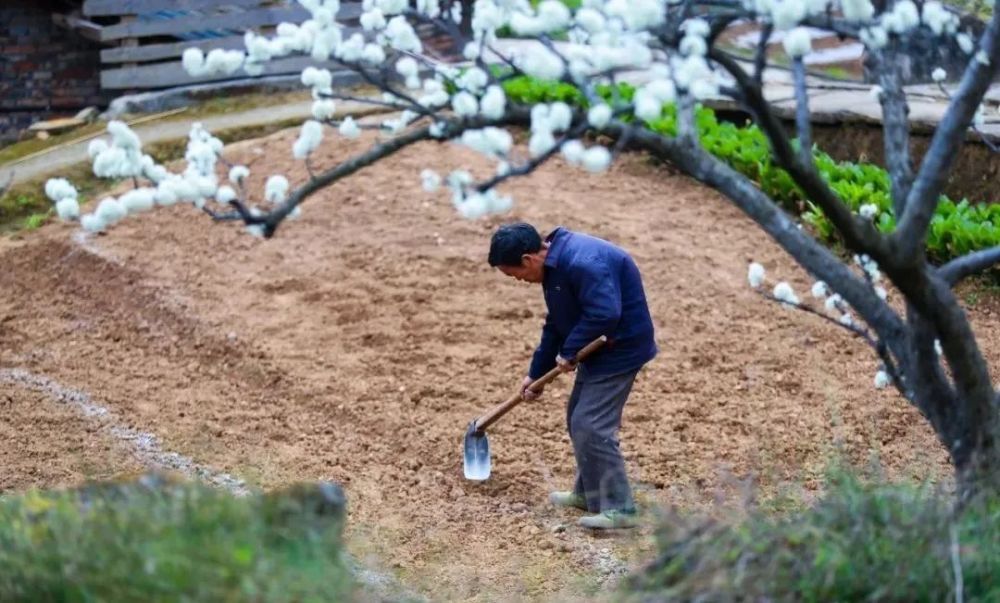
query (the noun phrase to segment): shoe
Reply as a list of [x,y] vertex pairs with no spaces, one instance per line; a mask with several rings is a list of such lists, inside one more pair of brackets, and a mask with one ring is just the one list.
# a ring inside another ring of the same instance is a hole
[[578,524],[582,527],[593,529],[618,529],[633,528],[638,526],[637,516],[635,512],[627,512],[616,510],[610,510],[598,514],[582,517],[578,520]]
[[556,491],[550,493],[549,499],[552,504],[559,507],[568,507],[577,508],[585,511],[588,510],[585,497],[570,491]]

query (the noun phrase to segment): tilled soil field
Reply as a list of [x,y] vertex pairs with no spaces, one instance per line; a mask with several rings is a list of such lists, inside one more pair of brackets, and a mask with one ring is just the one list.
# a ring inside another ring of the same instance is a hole
[[[559,224],[607,238],[632,251],[643,272],[662,354],[642,372],[626,410],[621,444],[644,509],[669,504],[702,511],[719,499],[738,499],[745,476],[752,475],[765,494],[792,483],[807,494],[818,489],[831,459],[841,453],[860,465],[876,456],[891,476],[948,477],[946,456],[917,412],[891,391],[871,387],[877,360],[863,345],[827,323],[764,301],[746,285],[746,263],[753,258],[806,295],[809,283],[776,246],[718,194],[641,156],[625,157],[603,176],[589,175],[556,162],[508,187],[518,201],[513,215],[473,223],[456,217],[446,193],[426,194],[418,184],[424,166],[444,172],[470,163],[485,175],[488,166],[460,146],[427,144],[414,147],[318,194],[272,240],[259,240],[228,224],[215,224],[189,206],[164,209],[122,223],[106,235],[82,238],[72,225],[55,224],[0,245],[0,369],[33,375],[86,394],[126,428],[154,435],[162,447],[266,489],[299,480],[335,479],[349,496],[351,552],[364,563],[433,600],[574,600],[591,595],[651,554],[650,529],[597,538],[574,527],[575,514],[547,506],[547,491],[571,485],[573,463],[563,415],[569,379],[552,386],[541,401],[520,406],[491,431],[495,473],[486,483],[462,479],[461,442],[467,422],[515,389],[525,372],[545,311],[540,289],[505,278],[485,263],[490,233],[499,222],[523,218],[546,231]],[[96,417],[8,377],[1,394],[0,489],[68,485],[85,478],[134,472],[142,466]],[[295,131],[229,147],[228,160],[253,163],[252,190],[260,191],[268,174],[284,171],[301,181],[306,171],[288,158]],[[1000,360],[994,303],[980,298],[971,310],[991,361]],[[372,141],[333,141],[318,165],[332,164]]]

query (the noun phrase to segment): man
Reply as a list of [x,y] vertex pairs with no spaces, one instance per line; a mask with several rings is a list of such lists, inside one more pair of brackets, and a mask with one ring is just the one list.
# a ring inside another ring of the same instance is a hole
[[[596,529],[635,527],[635,508],[617,438],[624,406],[638,371],[657,354],[653,327],[638,268],[628,253],[606,241],[558,227],[543,240],[531,224],[517,223],[502,226],[493,234],[488,261],[504,274],[528,283],[541,283],[548,312],[537,349],[522,385],[526,400],[538,397],[526,387],[557,365],[563,372],[578,371],[567,409],[567,423],[577,465],[577,475],[573,491],[551,493],[550,500],[557,506],[576,507],[594,514],[580,518],[581,526]],[[574,359],[580,349],[603,334],[609,342],[577,366]]]

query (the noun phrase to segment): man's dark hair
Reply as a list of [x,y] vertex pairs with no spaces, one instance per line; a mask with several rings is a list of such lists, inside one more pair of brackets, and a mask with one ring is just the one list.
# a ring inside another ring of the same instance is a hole
[[530,254],[538,252],[542,246],[542,239],[536,228],[526,222],[501,225],[492,236],[488,260],[491,267],[504,266],[521,266],[523,254]]

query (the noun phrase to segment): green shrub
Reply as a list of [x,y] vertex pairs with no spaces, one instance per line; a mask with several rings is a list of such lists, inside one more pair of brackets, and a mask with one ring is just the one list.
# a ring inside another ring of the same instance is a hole
[[[718,120],[711,108],[699,107],[696,119],[701,141],[705,149],[757,183],[765,193],[810,224],[821,238],[830,241],[836,239],[834,228],[822,211],[807,199],[787,172],[774,163],[766,136],[753,123],[742,126]],[[931,261],[941,263],[968,253],[1000,244],[1000,205],[972,204],[966,200],[957,203],[942,195],[927,236],[927,253]],[[815,149],[814,158],[818,170],[840,198],[855,212],[864,204],[875,204],[878,209],[876,225],[881,232],[892,232],[897,222],[892,207],[890,178],[885,170],[875,165],[836,161],[826,153]],[[586,99],[578,89],[568,84],[544,81],[522,76],[505,81],[505,89],[511,101],[528,104],[561,101],[576,106],[587,106]],[[676,135],[676,113],[673,105],[666,105],[660,119],[644,124],[652,130],[668,136]],[[606,85],[598,89],[599,95],[609,101],[616,92],[624,100],[630,100],[635,88],[621,83],[615,90]]]
[[899,485],[865,484],[855,477],[840,477],[832,482],[825,496],[807,510],[791,514],[777,515],[757,510],[735,522],[681,520],[675,517],[664,524],[658,535],[659,558],[629,581],[623,598],[644,600],[765,601],[877,601],[936,602],[953,600],[956,584],[955,566],[960,567],[965,601],[1000,602],[1000,498],[975,501],[956,517],[950,508],[950,498],[921,488]]
[[351,592],[352,584],[340,558],[342,510],[323,502],[321,487],[313,486],[274,495],[238,497],[203,485],[150,483],[147,477],[145,483],[95,486],[72,492],[50,493],[35,491],[0,499],[0,601],[340,601]]

